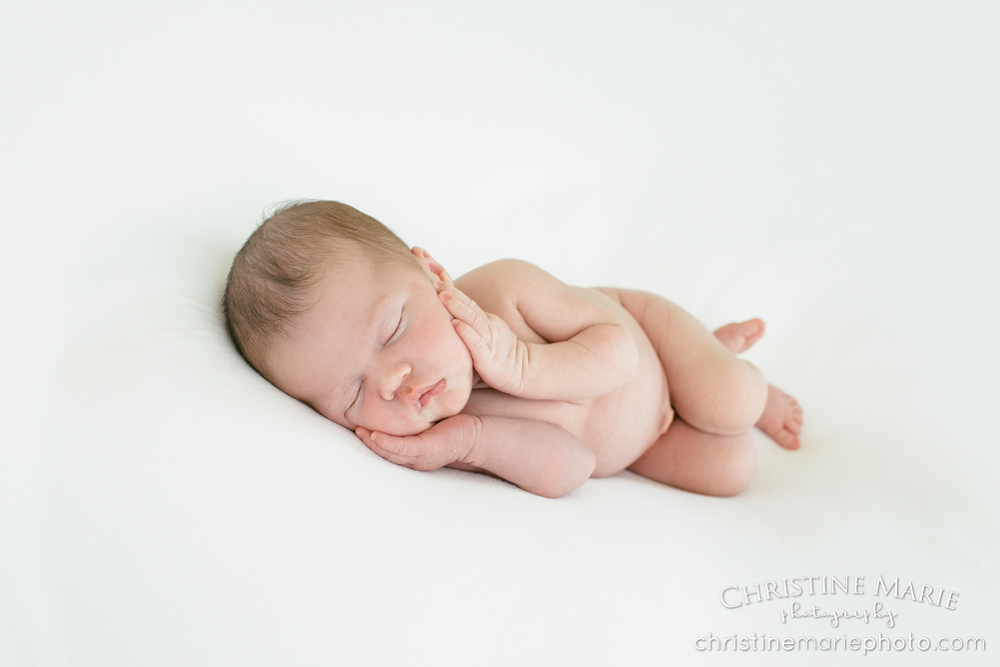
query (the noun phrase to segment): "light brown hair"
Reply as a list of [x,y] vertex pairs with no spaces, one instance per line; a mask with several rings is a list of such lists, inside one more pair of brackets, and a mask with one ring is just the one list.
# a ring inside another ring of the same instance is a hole
[[296,200],[279,205],[259,225],[235,255],[222,300],[222,308],[228,332],[241,355],[264,376],[268,376],[274,342],[294,325],[295,320],[312,306],[311,294],[321,278],[334,274],[346,264],[359,259],[369,261],[377,270],[395,261],[409,264],[419,270],[420,266],[403,241],[380,222],[350,206],[334,201]]

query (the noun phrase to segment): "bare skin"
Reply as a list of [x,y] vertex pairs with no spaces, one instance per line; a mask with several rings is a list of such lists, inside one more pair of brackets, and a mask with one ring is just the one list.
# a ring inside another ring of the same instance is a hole
[[754,424],[785,448],[798,448],[803,413],[793,398],[768,385],[759,369],[734,355],[751,347],[765,333],[762,320],[729,324],[712,333],[679,306],[654,294],[632,290],[570,287],[531,264],[508,259],[486,265],[454,280],[425,250],[412,249],[420,269],[403,265],[384,268],[376,281],[364,263],[321,285],[317,304],[275,351],[277,372],[269,379],[285,392],[308,403],[330,419],[353,430],[373,452],[394,463],[423,471],[449,467],[495,475],[538,495],[558,498],[593,477],[609,476],[627,468],[643,476],[696,493],[728,497],[745,488],[756,466],[756,449],[748,431]]
[[[803,412],[797,401],[772,385],[769,385],[767,402],[763,413],[756,425],[779,445],[788,449],[798,449],[800,445],[799,436],[801,432],[803,420]],[[713,334],[734,354],[739,354],[749,349],[764,336],[765,323],[757,318],[740,323],[731,323],[717,329]]]
[[761,320],[756,318],[744,322],[727,324],[714,331],[713,335],[733,354],[739,354],[749,349],[762,338],[765,332],[765,323]]

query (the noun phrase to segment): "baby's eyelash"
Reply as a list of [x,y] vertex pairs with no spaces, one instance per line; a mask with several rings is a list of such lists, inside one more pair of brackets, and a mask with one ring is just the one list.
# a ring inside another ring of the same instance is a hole
[[394,341],[403,328],[403,318],[401,312],[399,321],[396,328],[390,338],[386,341],[386,345]]

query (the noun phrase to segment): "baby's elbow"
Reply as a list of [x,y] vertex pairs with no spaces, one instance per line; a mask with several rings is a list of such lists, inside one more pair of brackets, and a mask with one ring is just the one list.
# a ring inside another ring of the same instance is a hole
[[634,336],[627,326],[623,324],[617,328],[617,338],[615,342],[616,353],[613,362],[614,368],[618,370],[620,381],[622,386],[638,378],[640,371],[640,356],[638,346]]
[[533,489],[528,489],[534,494],[553,499],[561,497],[583,485],[585,481],[591,477],[596,467],[596,456],[592,450],[581,445],[572,458],[559,466],[552,466],[541,475]]
[[533,494],[552,499],[556,499],[560,498],[581,486],[589,477],[583,478],[568,478],[541,485],[533,489],[529,489]]

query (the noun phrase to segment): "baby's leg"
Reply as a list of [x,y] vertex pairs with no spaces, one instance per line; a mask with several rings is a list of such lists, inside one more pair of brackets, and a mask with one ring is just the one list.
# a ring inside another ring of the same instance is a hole
[[706,433],[720,435],[739,435],[755,425],[764,411],[768,396],[768,387],[763,375],[755,366],[738,358],[717,338],[692,316],[675,304],[654,294],[620,289],[619,294],[623,305],[636,317],[657,352],[665,371],[673,406],[677,413],[688,425]]
[[716,496],[731,496],[743,489],[752,477],[756,464],[756,450],[752,439],[748,432],[730,436],[709,434],[694,428],[676,417],[668,429],[629,469],[637,474],[674,487],[701,494]]
[[[800,447],[799,436],[802,430],[803,416],[802,409],[795,399],[772,385],[768,385],[768,396],[764,411],[756,425],[777,443],[788,449],[796,449]],[[763,336],[765,328],[764,322],[758,318],[742,322],[728,324],[712,332],[725,347],[736,355],[750,348]]]

